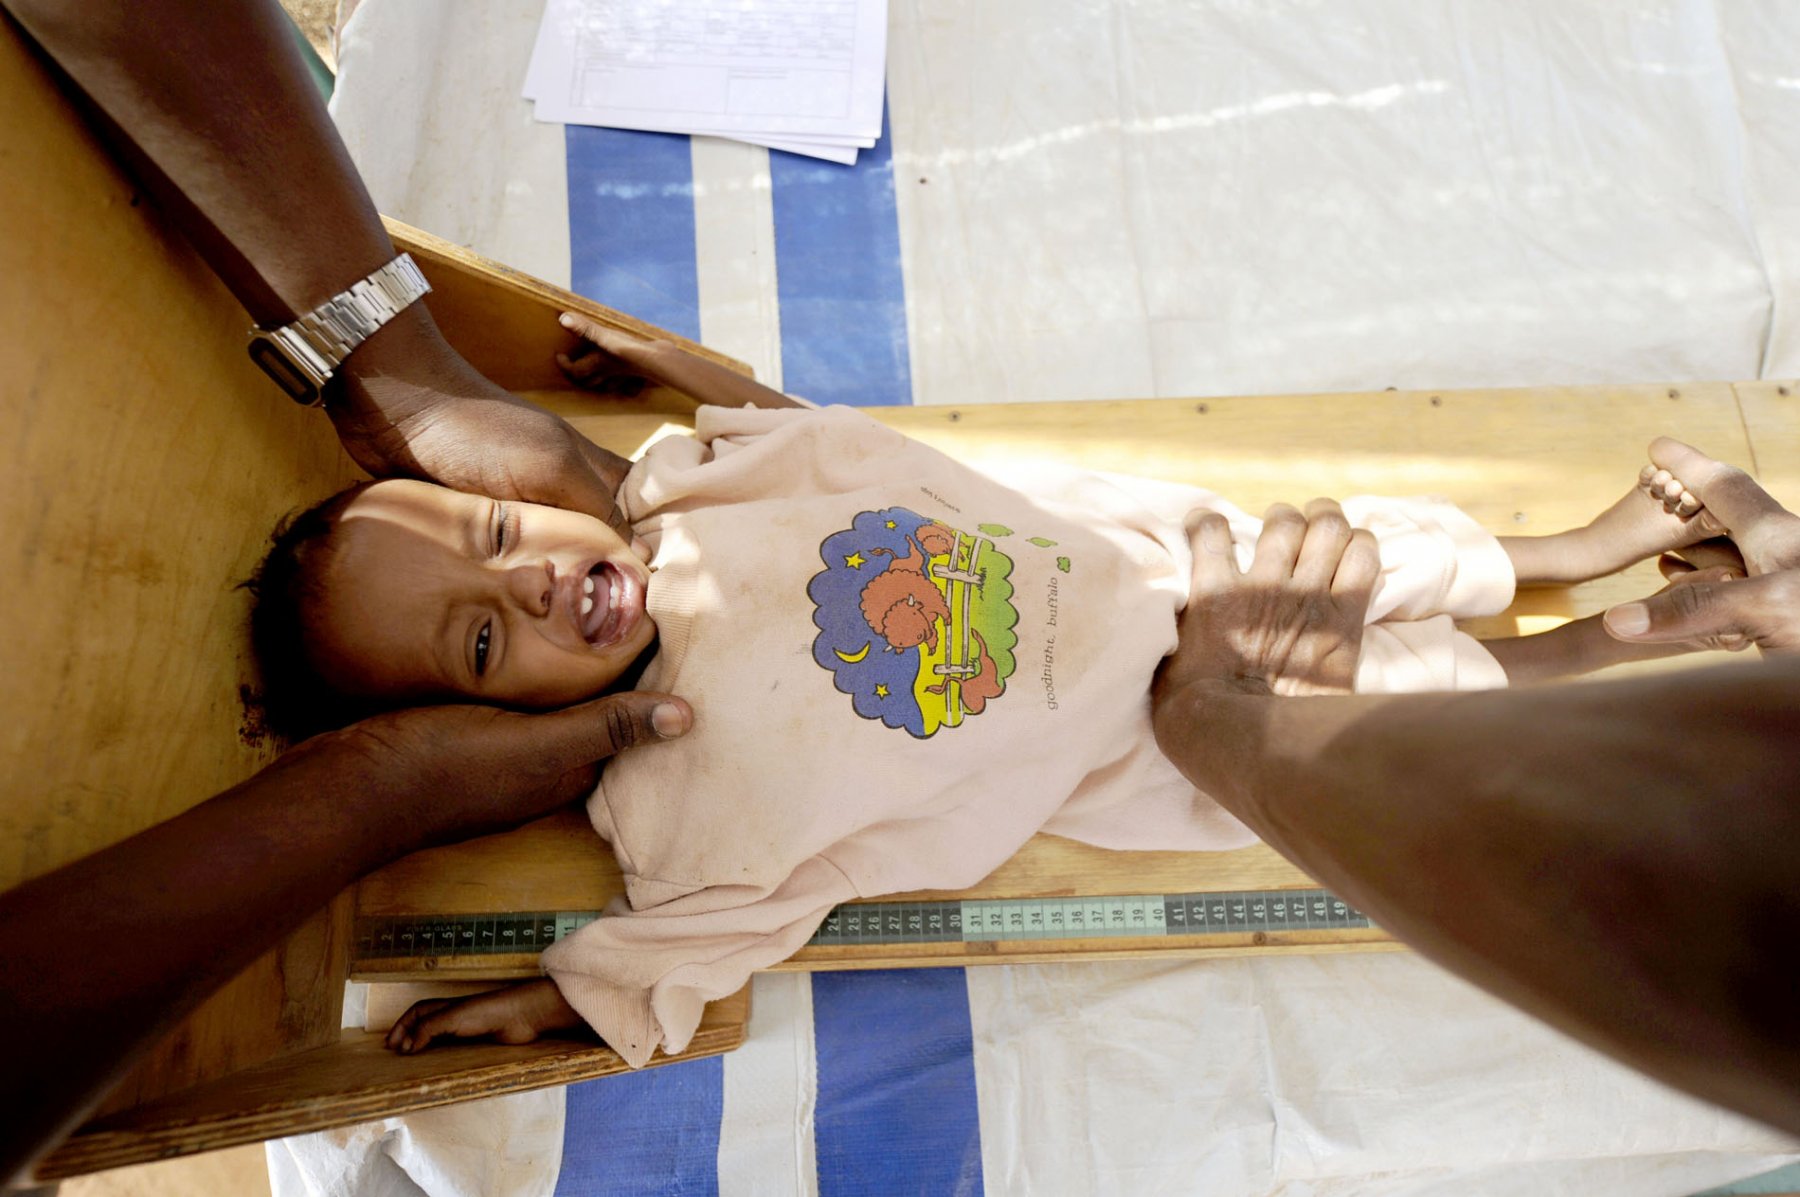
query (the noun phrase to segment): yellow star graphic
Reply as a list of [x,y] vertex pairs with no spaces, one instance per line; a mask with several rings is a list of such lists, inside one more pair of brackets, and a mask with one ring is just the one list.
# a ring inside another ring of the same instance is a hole
[[850,567],[860,569],[866,562],[864,557],[858,552],[850,555],[845,558],[845,564]]
[[884,698],[889,696],[890,691],[886,684],[878,684],[875,689],[876,696]]
[[889,520],[885,522],[885,527],[889,529],[893,529],[897,527],[896,521]]

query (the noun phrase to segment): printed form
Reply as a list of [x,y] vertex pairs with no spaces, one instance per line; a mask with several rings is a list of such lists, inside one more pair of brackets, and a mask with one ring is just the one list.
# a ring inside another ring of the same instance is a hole
[[548,0],[523,92],[535,101],[538,120],[723,136],[843,162],[854,162],[857,148],[872,146],[880,131],[885,69],[887,0]]

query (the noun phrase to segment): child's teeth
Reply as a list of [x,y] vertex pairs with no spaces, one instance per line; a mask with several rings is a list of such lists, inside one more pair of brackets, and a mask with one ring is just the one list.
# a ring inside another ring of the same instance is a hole
[[580,611],[581,615],[585,617],[591,612],[595,604],[591,594],[583,597],[581,602]]
[[583,588],[584,594],[591,596],[595,590],[595,580],[591,574],[584,578]]

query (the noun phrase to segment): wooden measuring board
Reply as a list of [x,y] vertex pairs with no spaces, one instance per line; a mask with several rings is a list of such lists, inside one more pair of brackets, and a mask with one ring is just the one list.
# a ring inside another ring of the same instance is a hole
[[[1185,949],[1217,955],[1285,947],[1299,950],[1392,943],[1365,915],[1324,890],[1315,888],[1234,892],[1000,899],[932,899],[851,903],[834,908],[802,950],[781,970],[894,966],[895,958],[920,953],[917,963],[1018,962],[1057,958],[1061,953],[1162,955]],[[536,954],[602,916],[598,910],[371,917],[358,920],[352,952],[354,969],[366,979],[472,976],[495,977],[503,970],[534,976]],[[956,958],[966,948],[976,948],[964,961]]]
[[[1673,434],[1782,484],[1800,485],[1800,402],[1776,384],[1712,384],[1415,392],[873,409],[875,417],[972,464],[1040,457],[1209,487],[1254,511],[1275,500],[1302,501],[1316,494],[1443,494],[1496,532],[1543,533],[1581,525],[1615,501],[1634,481],[1650,438]],[[600,910],[624,891],[615,864],[578,811],[569,811],[503,836],[424,853],[374,874],[358,887],[355,918],[436,921]],[[1226,853],[1115,853],[1040,835],[986,880],[964,892],[896,895],[883,899],[882,920],[901,904],[998,902],[1052,917],[1055,901],[1310,891],[1315,883],[1263,846]],[[839,969],[1083,958],[1383,949],[1394,944],[1379,928],[1353,925],[1232,927],[1199,933],[1088,934],[883,938],[840,934],[810,943],[782,968]],[[1478,636],[1536,631],[1660,589],[1663,580],[1647,562],[1621,575],[1576,587],[1524,591],[1508,613],[1472,624]],[[360,979],[502,979],[535,973],[535,949],[440,954],[435,931],[429,948],[392,955],[353,952],[352,974]],[[581,431],[621,452],[630,452],[665,424],[682,422],[669,408],[593,412],[564,393],[533,392],[531,397],[565,412]],[[1697,656],[1632,669],[1680,668],[1708,661]],[[838,928],[869,916],[854,906],[840,910]]]
[[[782,970],[822,970],[1157,956],[1206,956],[1393,948],[1392,938],[1263,845],[1220,853],[1116,852],[1041,834],[980,884],[956,893],[925,891],[840,906]],[[536,976],[538,951],[599,913],[624,891],[617,865],[580,812],[570,809],[506,834],[418,854],[366,877],[358,888],[350,976],[363,981],[496,980]]]

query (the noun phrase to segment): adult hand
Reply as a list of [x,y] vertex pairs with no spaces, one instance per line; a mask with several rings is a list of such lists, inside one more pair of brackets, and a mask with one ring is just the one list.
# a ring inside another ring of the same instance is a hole
[[449,705],[385,713],[299,744],[264,773],[293,769],[318,775],[319,786],[355,792],[356,801],[378,804],[389,813],[401,850],[502,829],[549,812],[592,791],[602,759],[631,748],[681,736],[692,726],[692,711],[683,700],[667,695],[632,690],[551,712],[523,713],[476,705]]
[[422,477],[464,491],[582,511],[602,519],[629,540],[628,526],[614,499],[630,463],[587,440],[560,418],[495,386],[447,346],[434,328],[400,328],[398,322],[380,332],[347,360],[344,391],[327,405],[341,440],[356,462],[373,475]]
[[1269,509],[1248,572],[1239,572],[1226,518],[1208,511],[1189,521],[1194,566],[1190,600],[1178,623],[1179,647],[1160,667],[1153,688],[1153,702],[1160,711],[1174,695],[1196,684],[1222,684],[1248,690],[1287,695],[1349,693],[1352,689],[1366,612],[1379,571],[1379,556],[1372,533],[1351,529],[1337,502],[1317,498],[1302,512],[1282,503]]
[[1649,599],[1615,606],[1605,613],[1604,625],[1611,636],[1628,641],[1689,643],[1697,647],[1739,649],[1755,644],[1766,653],[1800,652],[1800,517],[1788,511],[1743,471],[1711,459],[1692,447],[1668,438],[1659,438],[1649,446],[1652,463],[1678,480],[1680,487],[1700,500],[1709,514],[1726,529],[1742,560],[1741,571],[1723,556],[1700,546],[1687,554],[1693,573],[1680,562],[1665,562],[1664,572],[1680,583]]

